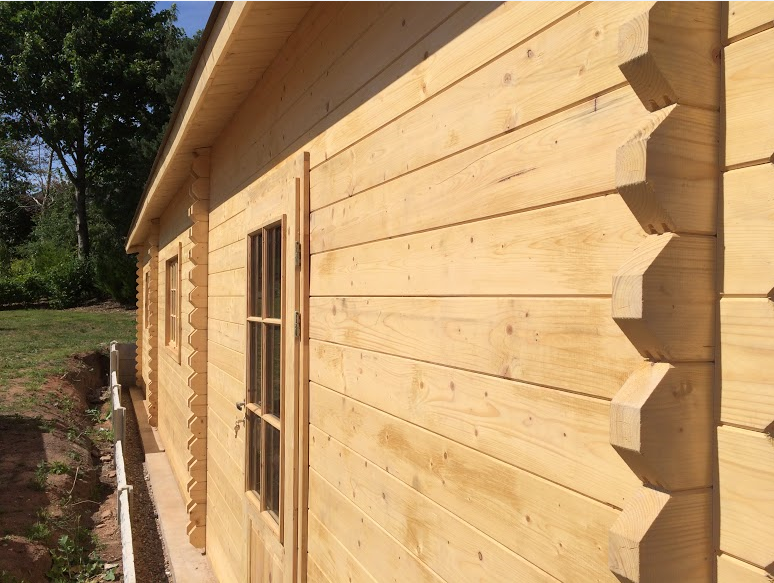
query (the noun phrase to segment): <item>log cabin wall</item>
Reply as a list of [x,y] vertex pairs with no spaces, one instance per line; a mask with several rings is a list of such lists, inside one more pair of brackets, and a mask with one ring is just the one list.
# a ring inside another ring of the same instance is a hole
[[[302,152],[310,153],[309,443],[308,556],[299,565],[310,581],[372,581],[389,577],[409,581],[710,581],[714,567],[711,542],[711,442],[714,339],[719,9],[706,2],[680,11],[659,3],[513,3],[505,4],[327,4],[314,7],[213,146],[209,268],[207,552],[221,581],[244,580],[249,565],[244,507],[244,434],[234,430],[235,402],[244,399],[246,254],[247,212],[269,170]],[[291,573],[274,565],[267,571],[290,581]]]
[[774,280],[774,135],[770,129],[774,121],[774,73],[769,62],[774,43],[774,2],[728,2],[724,55],[725,111],[725,136],[723,186],[724,247],[720,309],[720,423],[717,431],[719,487],[719,536],[718,583],[762,583],[769,581],[774,570],[774,449],[771,438],[774,421],[774,380],[770,366],[774,359],[774,307],[771,300]]

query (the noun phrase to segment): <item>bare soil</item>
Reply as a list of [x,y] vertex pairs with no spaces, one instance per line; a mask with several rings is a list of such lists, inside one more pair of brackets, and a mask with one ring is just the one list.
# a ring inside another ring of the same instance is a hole
[[[21,413],[0,415],[0,583],[70,581],[120,580],[121,546],[116,514],[115,477],[107,384],[108,359],[105,354],[91,353],[72,357],[66,374],[61,377],[51,377],[39,390],[30,409]],[[156,550],[162,549],[156,528],[145,528],[142,537],[155,540]],[[64,534],[77,549],[65,551],[60,540]],[[163,552],[160,557],[162,578],[142,579],[149,582],[165,580]],[[12,387],[11,392],[24,389]],[[143,561],[142,553],[136,560]]]

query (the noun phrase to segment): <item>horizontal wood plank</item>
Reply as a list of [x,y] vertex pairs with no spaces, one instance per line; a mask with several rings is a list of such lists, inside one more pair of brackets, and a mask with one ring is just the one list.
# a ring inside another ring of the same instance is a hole
[[316,131],[307,145],[314,165],[318,164],[427,99],[435,95],[505,51],[522,42],[580,6],[581,2],[514,2],[500,4],[473,2],[465,5],[403,54],[325,118],[325,131]]
[[310,247],[314,253],[549,204],[615,189],[616,150],[627,138],[633,127],[633,119],[644,118],[647,113],[629,86],[576,106],[440,161],[310,214]]
[[774,562],[774,476],[774,444],[770,435],[726,426],[718,428],[719,489],[720,505],[720,549],[763,569],[769,568]]
[[441,578],[409,552],[374,521],[344,496],[314,470],[309,470],[309,510],[329,532],[333,534],[360,564],[380,581],[399,583],[405,581],[421,583],[444,583]]
[[611,318],[610,299],[600,298],[322,298],[311,297],[310,302],[310,338],[406,357],[607,398],[612,398],[642,359]]
[[393,476],[317,428],[310,426],[310,462],[315,470],[353,503],[366,513],[413,554],[449,583],[476,581],[504,581],[512,578],[519,581],[555,583],[555,579]]
[[728,19],[727,32],[728,40],[732,42],[739,37],[748,35],[761,30],[774,27],[774,3],[770,2],[751,1],[741,0],[731,0],[728,4]]
[[771,583],[772,577],[769,573],[761,569],[739,560],[726,554],[722,554],[718,557],[717,566],[717,583]]
[[724,292],[731,294],[757,294],[765,296],[774,288],[774,164],[764,164],[735,170],[724,173],[724,242],[725,246],[724,277]]
[[774,103],[770,98],[774,91],[774,69],[770,65],[770,56],[774,48],[774,28],[741,40],[731,45],[725,49],[726,136],[725,161],[726,166],[770,159],[774,151],[774,134],[766,129],[774,125]]
[[[311,208],[316,209],[362,191],[509,130],[516,128],[565,107],[589,99],[625,81],[617,65],[618,29],[621,24],[647,9],[647,5],[634,3],[588,5],[453,86],[314,169],[311,176]],[[565,81],[558,85],[553,81],[558,75]]]
[[330,581],[354,581],[368,583],[376,583],[376,581],[336,538],[317,518],[314,514],[310,513],[308,519],[308,551],[311,559]]
[[723,298],[720,303],[721,380],[722,384],[721,401],[721,421],[762,431],[774,425],[774,378],[771,373],[771,364],[774,360],[774,303],[766,298]]
[[[500,217],[314,255],[310,264],[311,295],[348,295],[445,296],[486,294],[557,295],[611,294],[612,277],[647,235],[618,194],[614,194],[533,211]],[[406,214],[414,212],[407,205]]]
[[[310,423],[389,473],[540,568],[562,580],[617,581],[607,566],[607,533],[619,513],[614,509],[423,429],[399,420],[313,383],[310,390]],[[315,464],[314,455],[310,453],[310,463]]]
[[639,485],[639,481],[610,445],[609,424],[610,406],[606,401],[406,359],[317,341],[310,341],[310,380],[387,413],[599,500],[621,507]]

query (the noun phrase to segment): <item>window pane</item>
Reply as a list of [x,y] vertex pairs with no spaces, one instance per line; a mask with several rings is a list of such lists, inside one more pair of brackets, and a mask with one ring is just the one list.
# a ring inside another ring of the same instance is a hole
[[260,407],[261,403],[261,382],[262,360],[261,354],[262,338],[262,324],[255,322],[248,322],[249,332],[249,349],[250,361],[248,385],[248,402],[255,403]]
[[266,355],[268,371],[268,378],[266,412],[280,417],[281,405],[281,330],[280,326],[266,324],[266,331],[267,353]]
[[266,498],[266,508],[279,522],[280,486],[280,432],[268,423],[265,423],[266,431],[267,448],[266,453],[267,473],[266,490],[265,494]]
[[260,471],[261,439],[260,433],[261,425],[261,419],[248,410],[247,415],[248,460],[248,489],[254,491],[260,496]]
[[261,317],[262,313],[261,307],[262,303],[262,235],[259,233],[251,237],[250,250],[251,258],[250,267],[250,299],[249,304],[250,316]]
[[281,296],[282,264],[282,240],[281,227],[277,226],[267,230],[267,259],[269,264],[267,267],[267,298],[268,302],[267,309],[267,316],[274,318],[281,318]]

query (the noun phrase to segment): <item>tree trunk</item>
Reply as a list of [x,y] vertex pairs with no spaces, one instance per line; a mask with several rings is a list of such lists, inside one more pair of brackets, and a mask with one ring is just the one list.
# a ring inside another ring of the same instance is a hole
[[80,179],[75,186],[75,204],[76,226],[78,253],[78,258],[84,260],[88,258],[90,251],[90,245],[87,220],[86,211],[86,188],[85,179]]

